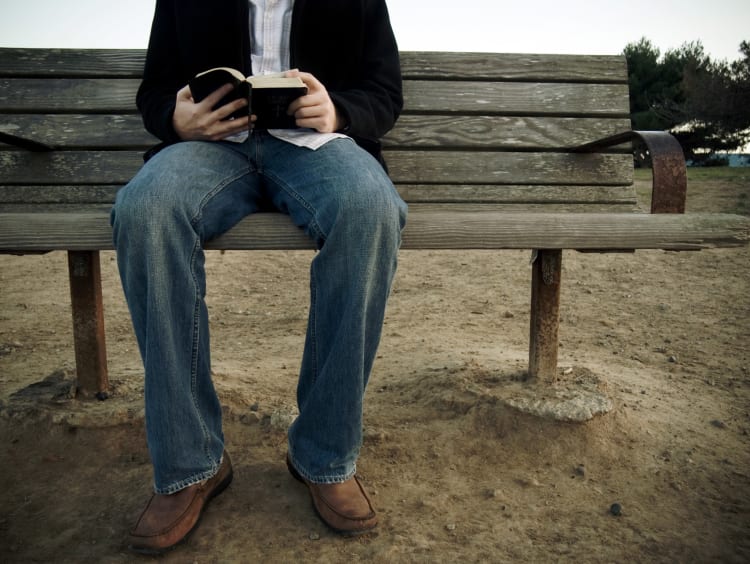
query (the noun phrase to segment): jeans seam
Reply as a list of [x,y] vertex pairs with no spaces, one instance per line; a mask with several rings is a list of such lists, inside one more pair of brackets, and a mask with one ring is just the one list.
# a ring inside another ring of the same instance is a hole
[[250,172],[249,168],[233,176],[228,177],[221,182],[217,183],[216,187],[205,195],[198,205],[194,216],[190,219],[190,223],[197,235],[192,249],[190,261],[190,269],[195,291],[194,296],[193,325],[193,334],[191,350],[191,397],[203,434],[203,449],[207,460],[211,461],[211,453],[209,452],[210,434],[200,408],[196,392],[200,333],[200,285],[196,275],[196,258],[200,249],[202,249],[202,233],[197,233],[197,228],[205,205],[214,197],[230,184]]
[[307,226],[309,230],[314,232],[317,236],[316,238],[323,242],[327,239],[328,235],[320,226],[316,219],[316,209],[295,190],[289,187],[289,185],[277,176],[272,173],[265,173],[266,177],[271,180],[285,192],[291,196],[296,201],[307,211],[310,216],[310,219]]
[[[205,195],[198,204],[194,215],[191,217],[190,222],[191,226],[195,229],[203,214],[203,210],[208,202],[209,201],[225,188],[235,181],[251,172],[251,169],[248,165],[248,168],[233,176],[229,176],[217,184],[216,187]],[[200,239],[200,233],[199,238],[200,243]]]
[[199,240],[194,243],[190,261],[191,267],[191,274],[195,290],[194,297],[193,324],[193,331],[191,363],[191,396],[193,403],[203,434],[203,448],[206,456],[210,461],[210,454],[209,450],[210,436],[206,423],[200,409],[196,392],[199,348],[200,334],[200,290],[198,281],[195,272],[195,264],[196,256],[200,247],[200,242]]
[[312,358],[310,362],[312,374],[310,375],[311,385],[314,385],[317,379],[318,371],[317,331],[317,312],[316,310],[318,301],[317,298],[317,289],[318,285],[316,279],[316,268],[314,262],[311,266],[311,287],[310,298],[311,302],[309,315],[313,318],[309,320],[310,330],[310,353]]

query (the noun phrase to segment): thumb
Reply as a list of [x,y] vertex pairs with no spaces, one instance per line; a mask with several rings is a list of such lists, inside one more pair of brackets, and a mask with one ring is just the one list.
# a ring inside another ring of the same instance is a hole
[[188,101],[192,101],[192,94],[189,85],[186,85],[177,92],[177,99],[180,100]]

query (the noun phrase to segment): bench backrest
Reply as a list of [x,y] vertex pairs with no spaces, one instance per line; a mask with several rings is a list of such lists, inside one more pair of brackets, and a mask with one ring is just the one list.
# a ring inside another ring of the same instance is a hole
[[[432,206],[471,210],[476,206],[547,211],[635,211],[632,157],[627,146],[599,154],[571,154],[565,149],[630,128],[626,61],[620,56],[599,56],[408,52],[401,53],[406,107],[395,129],[383,140],[390,174],[410,207]],[[157,141],[144,130],[134,102],[145,55],[144,50],[68,50],[0,48],[0,131],[33,139],[56,147],[52,153],[35,153],[0,143],[0,209],[9,210],[109,207],[117,189],[128,181],[142,163],[142,152]]]

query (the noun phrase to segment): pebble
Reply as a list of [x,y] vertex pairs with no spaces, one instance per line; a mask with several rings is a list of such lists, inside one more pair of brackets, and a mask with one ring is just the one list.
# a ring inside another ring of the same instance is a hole
[[389,438],[388,434],[386,432],[375,429],[364,429],[363,436],[363,440],[368,443],[381,444],[387,442]]
[[720,420],[716,419],[710,421],[711,425],[715,427],[720,429],[724,429],[727,427],[726,423]]
[[456,524],[454,523],[450,523],[445,526],[446,530],[450,531],[454,531],[456,528]]
[[309,539],[313,541],[316,541],[320,539],[320,537],[319,533],[315,532],[311,532],[308,536]]
[[579,464],[574,470],[575,475],[582,477],[585,477],[586,472],[583,464]]
[[611,515],[616,516],[621,516],[622,512],[622,507],[620,503],[613,503],[610,507],[609,511]]
[[261,420],[261,415],[256,412],[251,411],[251,412],[241,414],[239,418],[241,423],[247,425],[251,425],[258,424]]

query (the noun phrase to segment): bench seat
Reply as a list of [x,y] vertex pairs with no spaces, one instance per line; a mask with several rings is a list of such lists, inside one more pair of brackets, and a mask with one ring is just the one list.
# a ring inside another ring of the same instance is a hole
[[[660,249],[676,251],[695,250],[716,247],[734,247],[746,244],[750,233],[746,217],[728,214],[663,214],[514,212],[458,206],[447,209],[438,206],[412,205],[403,238],[402,249],[566,249],[586,251],[612,251],[642,249]],[[34,212],[0,212],[0,249],[18,254],[58,250],[77,251],[113,249],[108,209],[96,211]],[[313,243],[281,213],[259,213],[245,219],[228,233],[207,243],[206,249],[235,250],[261,250],[314,249]]]

